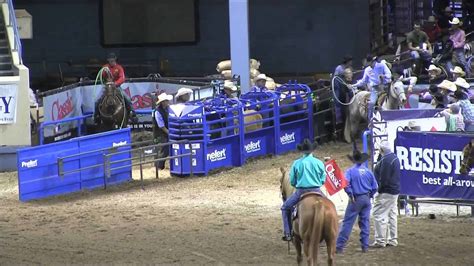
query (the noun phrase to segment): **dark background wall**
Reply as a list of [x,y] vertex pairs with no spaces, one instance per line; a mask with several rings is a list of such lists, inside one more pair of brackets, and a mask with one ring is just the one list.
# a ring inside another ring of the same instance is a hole
[[[199,41],[193,45],[122,48],[103,48],[100,42],[99,7],[99,0],[46,0],[40,1],[16,0],[15,8],[20,9],[25,8],[33,17],[33,40],[23,40],[24,63],[30,68],[32,78],[38,86],[46,86],[36,80],[58,80],[60,68],[64,76],[76,77],[89,75],[98,70],[93,67],[86,68],[80,65],[95,59],[101,63],[108,52],[113,51],[118,54],[122,63],[127,64],[147,63],[149,67],[136,68],[132,67],[126,69],[128,77],[141,76],[145,73],[160,72],[160,60],[169,60],[163,65],[171,75],[180,75],[201,76],[215,73],[215,66],[219,61],[230,58],[228,14],[228,0],[198,0],[199,22]],[[271,74],[285,73],[294,74],[325,72],[330,72],[345,54],[353,54],[358,62],[369,50],[369,32],[368,1],[358,0],[251,0],[249,13],[250,21],[250,38],[251,56],[260,60],[262,64],[261,71]]]

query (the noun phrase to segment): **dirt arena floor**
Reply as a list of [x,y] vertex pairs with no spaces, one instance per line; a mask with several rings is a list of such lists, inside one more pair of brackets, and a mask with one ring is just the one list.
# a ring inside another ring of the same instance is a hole
[[[287,155],[253,161],[241,168],[223,171],[207,177],[171,178],[164,172],[160,173],[160,180],[154,179],[154,170],[150,167],[145,172],[147,178],[144,192],[140,187],[140,181],[135,181],[118,187],[37,201],[25,203],[18,202],[16,173],[0,173],[0,265],[37,264],[50,265],[79,264],[155,264],[198,265],[250,264],[257,265],[295,265],[294,247],[288,256],[286,243],[280,241],[281,233],[279,178],[278,166],[287,166],[299,155],[295,153]],[[454,217],[454,206],[443,213],[444,207],[432,207],[426,206],[426,210],[434,211],[438,217],[434,220],[428,220],[426,211],[418,217],[400,216],[399,221],[400,247],[371,250],[365,254],[360,253],[358,231],[355,227],[345,253],[336,257],[337,264],[384,265],[471,265],[474,260],[474,220],[467,216],[470,210],[463,209],[462,217]],[[345,144],[331,144],[322,147],[315,152],[318,157],[330,156],[336,158],[343,169],[350,165],[345,154],[351,149]],[[342,218],[347,200],[343,192],[332,197]],[[319,261],[325,263],[325,248],[321,248]],[[134,171],[134,178],[138,179],[138,172]]]

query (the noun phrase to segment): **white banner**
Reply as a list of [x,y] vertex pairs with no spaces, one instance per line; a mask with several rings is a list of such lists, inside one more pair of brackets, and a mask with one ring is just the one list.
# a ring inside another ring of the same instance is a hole
[[12,124],[16,123],[16,117],[18,97],[18,84],[1,84],[0,87],[0,124]]
[[[81,106],[82,106],[81,87],[77,87],[72,89],[52,95],[43,98],[44,114],[44,121],[56,121],[64,119],[82,115]],[[74,121],[69,123],[63,123],[59,125],[55,126],[46,126],[44,130],[44,136],[49,137],[54,135],[61,134],[70,130],[75,127],[76,123]]]

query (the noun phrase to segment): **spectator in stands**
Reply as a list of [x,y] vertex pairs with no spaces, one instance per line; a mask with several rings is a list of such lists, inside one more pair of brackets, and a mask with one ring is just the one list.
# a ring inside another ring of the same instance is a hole
[[452,79],[454,82],[457,78],[461,78],[465,77],[465,73],[466,74],[461,67],[457,66],[454,67],[454,68],[450,70],[452,74]]
[[357,88],[366,85],[371,93],[370,98],[368,109],[368,116],[369,122],[372,118],[373,114],[375,105],[378,97],[378,93],[385,90],[386,86],[391,84],[392,74],[390,70],[386,64],[378,61],[378,58],[376,57],[369,56],[366,61],[370,63],[364,70],[364,74],[362,78],[357,83],[353,84],[353,88]]
[[441,30],[443,35],[447,34],[450,27],[451,26],[449,22],[454,18],[452,9],[448,6],[446,6],[443,13],[438,17],[438,26],[439,26]]
[[469,131],[470,132],[474,131],[474,106],[468,99],[466,94],[461,91],[457,91],[453,94],[457,102],[461,109],[461,114],[462,114],[465,125],[465,131]]
[[435,93],[433,96],[432,105],[433,105],[435,109],[442,109],[446,108],[446,106],[445,102],[447,101],[445,95],[444,95],[440,93]]
[[373,216],[374,214],[375,236],[375,242],[370,246],[376,248],[380,248],[388,246],[398,246],[397,219],[397,200],[400,193],[400,163],[398,158],[392,151],[391,145],[388,141],[384,140],[380,143],[380,147],[382,158],[377,163],[374,169],[374,173],[378,184],[378,192],[375,197]]
[[434,65],[430,65],[428,69],[427,68],[429,79],[429,84],[434,85],[436,85],[440,83],[447,78],[446,74],[438,67]]
[[411,57],[415,60],[416,68],[414,72],[419,75],[424,66],[430,63],[432,58],[432,48],[427,34],[421,30],[421,22],[414,22],[414,30],[407,34],[407,40],[408,48],[411,52]]
[[464,131],[465,127],[465,125],[463,117],[461,113],[460,112],[460,106],[457,104],[451,104],[449,108],[442,111],[441,113],[446,119],[447,127],[446,131],[452,132],[459,131]]
[[464,30],[460,28],[461,21],[456,17],[449,21],[451,25],[450,35],[449,39],[453,42],[453,51],[452,55],[454,60],[459,63],[463,66],[466,73],[466,77],[470,78],[471,74],[471,70],[470,66],[467,61],[465,56],[464,49],[466,39]]
[[189,102],[193,93],[193,92],[191,89],[182,87],[184,88],[180,88],[175,96],[175,102],[178,103],[184,103]]
[[464,78],[458,77],[454,82],[457,88],[457,91],[461,91],[466,94],[469,95],[469,91],[470,85]]
[[352,70],[353,57],[349,55],[345,55],[343,59],[342,64],[338,65],[335,70],[333,76],[333,77],[337,76],[342,77],[346,68],[350,68]]
[[433,16],[429,16],[428,20],[426,21],[424,25],[423,30],[427,35],[430,43],[434,43],[440,38],[441,34],[441,30],[437,23],[436,18]]
[[378,187],[377,182],[373,174],[364,164],[368,158],[368,154],[360,152],[356,150],[350,158],[354,165],[346,171],[345,175],[348,184],[345,190],[349,198],[349,201],[345,213],[344,219],[337,239],[336,250],[337,253],[342,253],[346,243],[348,240],[354,223],[358,216],[359,222],[361,247],[362,252],[366,252],[369,246],[370,224],[370,220],[371,200],[377,191]]
[[446,107],[449,103],[453,102],[453,99],[449,99],[453,96],[451,96],[457,89],[455,83],[448,80],[445,80],[439,84],[438,87],[440,90],[440,92],[444,97],[443,103]]
[[262,92],[267,90],[266,85],[267,80],[267,76],[264,74],[260,74],[254,79],[255,85],[251,90],[252,91],[258,92]]
[[[158,144],[159,143],[166,143],[169,141],[168,120],[169,113],[168,109],[171,101],[173,99],[172,95],[168,95],[165,93],[161,93],[158,97],[157,106],[153,114],[153,128],[154,142]],[[170,147],[166,146],[157,147],[158,151],[157,152],[156,158],[164,158],[169,156],[169,151]],[[159,161],[154,164],[162,171],[165,167],[165,161]]]

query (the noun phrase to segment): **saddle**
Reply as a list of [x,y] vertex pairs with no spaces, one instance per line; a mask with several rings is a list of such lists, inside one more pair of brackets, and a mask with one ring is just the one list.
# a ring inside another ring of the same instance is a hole
[[[315,196],[325,198],[325,195],[320,192],[307,192],[303,194],[302,194],[299,200],[300,201],[309,196]],[[292,215],[292,220],[296,220],[294,219],[298,218],[298,208],[299,203],[293,208]]]

